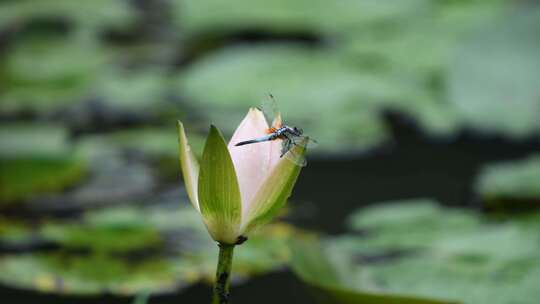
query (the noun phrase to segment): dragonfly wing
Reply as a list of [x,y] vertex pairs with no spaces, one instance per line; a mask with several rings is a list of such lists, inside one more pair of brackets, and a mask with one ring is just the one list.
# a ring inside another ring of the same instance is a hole
[[305,147],[308,149],[314,148],[318,146],[318,142],[314,139],[308,136],[294,136],[293,139],[293,143],[300,146]]
[[299,166],[304,167],[307,165],[307,161],[305,157],[304,156],[297,153],[292,149],[290,149],[284,156],[286,159],[290,161]]
[[293,146],[293,142],[289,139],[286,139],[282,141],[282,144],[280,157],[282,157],[289,151],[290,151]]
[[296,145],[292,139],[286,139],[288,140],[284,140],[282,145],[281,156],[285,157],[288,160],[299,166],[303,167],[306,166],[307,162],[304,156],[299,154],[295,152],[294,147]]
[[266,117],[267,121],[272,123],[271,126],[277,129],[281,127],[282,126],[282,122],[281,115],[278,109],[276,101],[270,93],[267,98],[264,99],[261,105],[261,109]]

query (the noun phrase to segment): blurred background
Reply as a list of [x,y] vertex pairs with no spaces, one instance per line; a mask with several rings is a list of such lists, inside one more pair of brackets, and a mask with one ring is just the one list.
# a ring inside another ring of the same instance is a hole
[[530,0],[342,0],[338,1],[186,0],[0,0],[0,297],[7,303],[207,303],[218,251],[189,203],[179,173],[175,120],[182,119],[194,150],[200,154],[209,125],[214,122],[229,137],[250,106],[258,106],[268,93],[273,93],[287,123],[298,126],[320,143],[312,152],[282,217],[235,251],[233,303],[273,303],[280,301],[303,303],[399,303],[436,303],[447,300],[462,303],[538,303],[540,290],[540,190],[540,3]]

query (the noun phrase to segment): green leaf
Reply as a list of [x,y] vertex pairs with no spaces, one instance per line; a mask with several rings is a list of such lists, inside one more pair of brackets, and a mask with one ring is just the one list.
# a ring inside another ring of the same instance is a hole
[[0,205],[19,202],[46,194],[56,193],[76,184],[84,177],[87,171],[87,163],[85,159],[74,155],[68,136],[68,131],[60,126],[44,124],[1,124],[0,129],[0,177]]
[[317,243],[313,241],[296,241],[290,243],[293,248],[292,265],[293,270],[298,276],[312,287],[316,293],[320,303],[336,303],[351,304],[355,303],[376,304],[424,304],[451,303],[446,301],[433,300],[425,298],[419,298],[389,294],[380,292],[364,291],[358,290],[348,286],[343,277],[337,272],[335,267],[325,254],[325,250]]
[[529,7],[525,10],[521,10],[509,15],[501,22],[483,30],[473,36],[462,47],[450,69],[447,79],[448,84],[449,100],[456,108],[458,113],[468,125],[485,132],[504,135],[517,138],[531,136],[540,130],[540,121],[537,116],[540,111],[540,87],[538,81],[540,74],[540,61],[538,57],[540,50],[540,41],[537,36],[540,29],[540,9],[536,7]]
[[365,208],[353,213],[349,218],[349,227],[357,231],[369,231],[378,237],[362,238],[343,236],[339,242],[346,248],[352,248],[359,254],[376,255],[383,251],[408,251],[423,247],[436,241],[443,235],[449,233],[464,234],[469,233],[480,225],[480,221],[473,213],[466,210],[445,208],[439,206],[437,202],[431,199],[419,198],[386,202]]
[[[228,47],[196,62],[178,78],[178,89],[198,103],[194,107],[202,111],[214,122],[229,128],[222,130],[232,134],[237,122],[242,119],[244,109],[257,104],[269,90],[276,96],[279,107],[286,121],[293,122],[315,137],[320,143],[319,150],[329,150],[336,151],[352,148],[361,150],[379,144],[387,138],[387,133],[383,124],[376,113],[383,100],[402,100],[409,90],[406,83],[381,78],[377,75],[356,70],[350,65],[344,64],[336,55],[297,46],[281,45],[259,47]],[[263,72],[269,70],[279,70],[281,74]],[[262,76],[257,78],[252,75]]]
[[379,25],[385,21],[399,19],[411,15],[415,16],[424,9],[425,3],[430,1],[420,0],[386,1],[362,1],[348,0],[336,2],[332,2],[321,0],[310,0],[288,1],[284,0],[270,1],[235,0],[227,2],[212,0],[210,1],[179,1],[173,2],[173,12],[179,27],[191,36],[202,36],[207,33],[224,34],[241,30],[255,28],[264,32],[275,33],[295,33],[302,32],[332,35],[336,33],[350,32],[364,28],[371,24]]
[[[287,202],[302,167],[297,165],[285,157],[283,157],[265,181],[257,193],[250,207],[247,217],[243,222],[242,229],[246,234],[265,224],[271,220]],[[298,145],[293,148],[294,157],[303,157],[307,149],[301,145]]]
[[198,183],[198,188],[199,206],[207,227],[213,239],[217,241],[230,244],[235,243],[238,236],[238,232],[241,220],[241,200],[240,191],[234,166],[225,141],[221,133],[215,126],[211,126],[202,157]]
[[0,146],[0,158],[7,159],[34,158],[68,158],[72,152],[69,140],[69,130],[59,125],[55,125],[40,123],[11,123],[9,124],[0,124],[0,141],[3,143]]
[[80,181],[86,174],[86,164],[75,157],[63,159],[52,159],[48,158],[36,159],[0,159],[0,205],[19,202],[45,194],[49,194],[62,191]]
[[540,266],[539,243],[537,242],[540,213],[529,213],[528,216],[500,221],[483,217],[466,210],[444,207],[425,199],[410,199],[400,202],[378,203],[371,207],[363,208],[350,219],[353,228],[364,232],[332,237],[324,241],[324,255],[331,263],[334,272],[341,273],[339,287],[370,292],[454,300],[476,304],[537,303]]
[[475,190],[489,209],[522,210],[529,210],[534,207],[539,207],[540,193],[540,154],[534,154],[524,159],[487,165],[481,170],[476,182]]
[[38,2],[30,0],[23,0],[19,1],[0,1],[0,27],[4,28],[21,24],[26,24],[30,23],[34,20],[65,20],[75,30],[99,36],[102,32],[113,29],[120,29],[124,28],[133,22],[137,16],[135,8],[127,1],[115,1],[101,0],[77,3],[70,0],[53,0],[45,2]]
[[199,176],[199,165],[196,158],[191,150],[185,132],[182,122],[178,120],[177,125],[178,134],[179,150],[179,156],[180,164],[184,180],[185,186],[187,192],[191,202],[196,209],[200,211],[199,205],[197,188]]
[[[208,282],[215,278],[216,248],[200,219],[200,214],[189,206],[170,205],[171,209],[160,207],[160,202],[154,202],[158,204],[149,207],[133,206],[92,211],[85,215],[83,221],[79,219],[64,219],[54,222],[58,233],[61,228],[66,229],[65,234],[52,235],[43,229],[36,231],[34,227],[20,228],[28,230],[22,242],[4,242],[7,236],[14,236],[20,232],[8,232],[5,228],[13,229],[14,222],[1,219],[0,236],[1,245],[10,244],[32,244],[36,239],[56,243],[60,249],[26,254],[8,254],[0,256],[0,283],[4,286],[28,290],[39,290],[57,294],[82,295],[94,295],[111,294],[119,296],[126,296],[146,292],[154,294],[168,293],[194,284]],[[289,243],[290,239],[298,239],[304,236],[291,226],[281,223],[269,225],[243,245],[234,258],[233,272],[239,283],[252,277],[283,268],[290,256]],[[163,246],[136,246],[136,238],[141,236],[144,229],[149,233],[159,232],[159,240]],[[78,246],[71,241],[72,228],[82,229]],[[92,233],[97,226],[104,230],[115,230],[124,235],[113,233],[109,235]],[[94,236],[98,237],[102,246],[98,251],[91,236],[82,236],[83,229]],[[118,236],[123,240],[127,236],[129,244],[119,245]],[[129,258],[142,252],[149,253],[134,259]],[[174,240],[170,239],[171,233],[182,237]],[[119,250],[124,245],[131,247]],[[133,228],[125,230],[126,225]]]

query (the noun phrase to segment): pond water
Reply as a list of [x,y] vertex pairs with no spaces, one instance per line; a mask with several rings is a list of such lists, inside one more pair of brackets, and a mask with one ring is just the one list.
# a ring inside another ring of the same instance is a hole
[[432,198],[446,205],[473,208],[481,208],[481,202],[473,193],[474,181],[481,167],[488,163],[523,158],[532,152],[540,150],[540,143],[533,140],[517,143],[494,137],[486,138],[466,131],[451,141],[435,141],[424,136],[415,127],[403,122],[403,118],[394,117],[390,123],[395,141],[378,150],[361,157],[342,158],[338,160],[312,161],[301,174],[291,201],[296,201],[297,208],[306,210],[307,217],[294,220],[300,226],[326,233],[339,233],[345,230],[344,221],[351,211],[362,206],[379,202],[423,197]]
[[[443,142],[428,139],[401,118],[389,118],[395,141],[363,155],[345,156],[334,159],[314,158],[302,172],[290,202],[291,211],[286,220],[301,228],[317,231],[323,234],[337,234],[345,231],[345,220],[350,213],[360,207],[379,202],[400,199],[425,197],[433,198],[446,205],[457,206],[477,209],[481,208],[479,199],[475,197],[473,190],[474,180],[480,168],[487,163],[520,158],[534,151],[540,151],[540,143],[532,141],[524,141],[520,143],[510,143],[498,138],[488,138],[465,133],[451,141]],[[258,303],[273,303],[280,301],[299,303],[312,303],[308,290],[287,268],[272,273],[256,277],[236,285],[231,292],[234,303],[252,303],[255,296]],[[99,297],[63,297],[5,288],[1,288],[0,295],[10,303],[106,303],[131,303],[133,299],[109,296]],[[151,297],[149,303],[178,303],[179,301],[193,303],[204,303],[209,300],[210,286],[203,284],[197,284],[176,293]],[[269,292],[270,285],[273,290]]]

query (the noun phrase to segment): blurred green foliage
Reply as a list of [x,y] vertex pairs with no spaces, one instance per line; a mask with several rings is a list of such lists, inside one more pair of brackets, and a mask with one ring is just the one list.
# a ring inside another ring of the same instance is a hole
[[[366,292],[427,297],[466,303],[508,303],[515,301],[522,303],[535,303],[538,293],[537,289],[540,266],[539,245],[537,237],[539,214],[530,214],[526,217],[511,219],[500,222],[481,217],[468,211],[440,207],[433,201],[425,199],[382,203],[355,213],[350,219],[351,228],[357,233],[329,238],[324,242],[324,253],[322,257],[341,278],[339,288]],[[332,288],[317,276],[310,278],[332,293]],[[302,273],[312,266],[294,262],[303,279]],[[379,303],[373,299],[364,303]]]
[[275,46],[238,47],[229,49],[202,60],[191,66],[181,80],[181,84],[185,92],[196,97],[202,104],[216,110],[207,112],[212,120],[221,125],[230,133],[245,114],[245,109],[255,104],[271,91],[276,97],[286,122],[294,123],[300,125],[330,149],[343,149],[344,145],[349,147],[356,146],[360,147],[371,146],[385,138],[384,127],[370,109],[374,109],[375,104],[372,100],[359,98],[363,95],[385,98],[398,94],[399,89],[390,83],[385,83],[370,75],[363,75],[345,65],[337,58],[329,57],[327,52],[285,45]]
[[295,273],[312,288],[319,303],[337,303],[348,304],[359,303],[382,304],[436,304],[450,303],[452,302],[442,301],[422,297],[406,296],[384,292],[364,290],[360,290],[353,286],[353,282],[351,278],[344,275],[328,257],[323,246],[312,239],[291,243],[294,252],[291,263]]
[[32,198],[40,194],[46,194],[52,192],[58,192],[77,182],[84,174],[84,166],[72,159],[12,159],[10,160],[0,160],[0,188],[1,192],[0,197],[0,202],[10,202],[19,201]]
[[456,107],[459,114],[465,121],[466,125],[487,133],[496,133],[518,138],[538,134],[540,127],[538,116],[540,109],[540,89],[535,81],[539,78],[540,64],[538,57],[540,50],[540,39],[537,34],[540,29],[540,9],[514,13],[505,20],[497,23],[492,27],[480,31],[475,37],[469,39],[461,46],[454,63],[449,70],[448,85],[449,99]]
[[[216,26],[218,35],[229,35],[254,29],[274,35],[295,35],[299,32],[319,38],[318,47],[304,47],[293,44],[263,44],[234,46],[219,50],[192,64],[180,79],[181,91],[213,110],[207,111],[212,120],[226,126],[234,126],[239,110],[261,99],[270,91],[278,98],[286,120],[303,126],[321,142],[321,148],[329,151],[369,148],[389,138],[381,119],[381,111],[390,109],[409,115],[430,134],[448,136],[470,127],[486,132],[516,136],[530,136],[536,133],[535,121],[531,117],[540,103],[532,83],[536,64],[536,34],[539,24],[534,12],[505,13],[506,1],[404,1],[397,4],[384,1],[347,1],[324,6],[307,1],[294,3],[302,9],[292,10],[278,3],[269,4],[242,0],[226,14],[213,14],[222,10],[219,1],[186,1],[183,7],[184,25],[196,40],[208,33],[208,29]],[[494,100],[493,95],[503,96],[500,91],[505,87],[514,87],[514,82],[519,84],[512,108],[517,107],[509,117],[506,102]],[[491,68],[504,75],[508,72],[506,65],[517,77],[500,87],[497,82],[506,78],[493,75]],[[486,46],[501,57],[486,57],[482,52]],[[486,84],[478,87],[472,75]],[[319,27],[311,24],[311,19],[319,21]],[[517,63],[511,56],[519,56]],[[254,14],[244,14],[249,9]],[[522,51],[531,56],[521,56]]]
[[0,205],[30,199],[38,195],[61,191],[81,180],[84,176],[86,171],[86,161],[73,155],[72,148],[67,139],[67,130],[61,127],[52,125],[2,124],[0,128],[0,139],[3,143],[0,149]]
[[477,179],[476,187],[476,191],[488,207],[496,209],[498,208],[508,210],[528,210],[526,208],[537,207],[540,200],[540,157],[537,155],[531,155],[530,157],[520,160],[487,165],[480,173]]
[[128,1],[117,1],[99,0],[83,3],[79,3],[68,0],[51,0],[46,2],[27,0],[8,0],[1,3],[0,27],[21,26],[39,20],[64,20],[69,23],[75,28],[96,33],[101,29],[124,27],[135,19],[135,11]]
[[94,44],[84,43],[79,43],[75,40],[56,38],[41,38],[26,39],[13,46],[6,59],[1,73],[2,81],[6,87],[0,97],[0,111],[6,113],[29,111],[48,112],[78,101],[88,94],[91,81],[96,77],[99,70],[99,66],[104,63],[104,56]]
[[[14,28],[17,35],[8,46],[0,71],[5,87],[0,97],[0,113],[49,113],[94,101],[106,106],[113,118],[122,113],[143,117],[197,116],[202,120],[217,123],[230,133],[248,106],[257,105],[269,91],[275,94],[288,122],[300,125],[320,141],[322,150],[333,151],[368,149],[390,139],[381,115],[381,111],[392,110],[411,116],[427,133],[439,136],[454,135],[465,127],[512,137],[532,136],[537,130],[535,116],[539,103],[535,86],[538,42],[535,34],[538,30],[537,9],[526,4],[512,4],[508,1],[455,1],[409,0],[396,3],[392,1],[344,1],[329,3],[320,1],[272,2],[238,0],[225,6],[220,1],[172,1],[167,4],[132,5],[127,1],[96,1],[81,7],[65,0],[58,0],[38,6],[32,1],[8,1],[0,4],[5,15],[3,28]],[[234,36],[252,32],[269,35],[269,40],[253,44],[234,44]],[[503,77],[511,72],[515,77]]]
[[201,1],[187,0],[189,1],[176,1],[177,5],[175,6],[180,26],[193,36],[214,32],[220,34],[252,29],[261,31],[276,32],[305,32],[332,36],[352,31],[381,20],[390,21],[397,18],[411,16],[416,12],[430,6],[431,1],[421,0],[407,0],[397,3],[390,1],[359,1],[349,0],[332,3],[320,0],[314,1],[275,1],[269,2],[260,0],[256,1],[236,0],[226,4],[217,0]]
[[[163,292],[213,278],[216,251],[193,209],[164,207],[159,194],[178,182],[177,142],[173,124],[179,119],[185,121],[194,151],[201,151],[205,129],[213,122],[230,135],[250,106],[257,106],[268,93],[274,93],[287,123],[300,126],[321,143],[315,153],[338,153],[367,150],[393,139],[383,116],[388,110],[409,117],[424,132],[439,139],[450,139],[467,129],[477,135],[502,136],[510,142],[538,138],[540,105],[539,79],[540,27],[539,6],[531,1],[430,0],[294,1],[201,0],[141,1],[0,0],[0,206],[15,212],[0,218],[0,247],[19,250],[24,253],[0,255],[0,282],[4,285],[50,292],[77,294]],[[471,303],[533,303],[538,296],[538,216],[495,222],[467,211],[439,207],[430,200],[414,200],[361,211],[350,218],[351,233],[324,241],[325,250],[298,247],[298,254],[308,253],[293,263],[300,276],[336,303],[354,303],[360,300],[370,303],[428,303],[415,297],[455,299]],[[539,160],[535,156],[521,161],[489,165],[479,173],[475,191],[489,207],[526,208],[538,203]],[[276,224],[238,249],[234,272],[241,278],[275,269],[290,259],[288,240],[302,234],[287,225]],[[188,207],[183,191],[173,197]],[[38,251],[40,244],[53,245],[53,251]]]
[[[16,231],[10,223],[11,228],[0,226],[0,245],[30,244],[38,240],[55,244],[60,247],[54,251],[0,256],[0,282],[9,286],[66,294],[98,294],[106,291],[121,295],[131,295],[143,291],[157,293],[169,291],[195,283],[201,280],[208,281],[213,279],[217,252],[216,245],[210,238],[196,211],[186,203],[184,207],[119,207],[87,212],[82,219],[51,221],[31,230],[22,226]],[[289,259],[290,253],[287,243],[291,237],[301,237],[301,233],[284,224],[274,224],[255,236],[238,251],[234,264],[235,280],[276,269]]]

